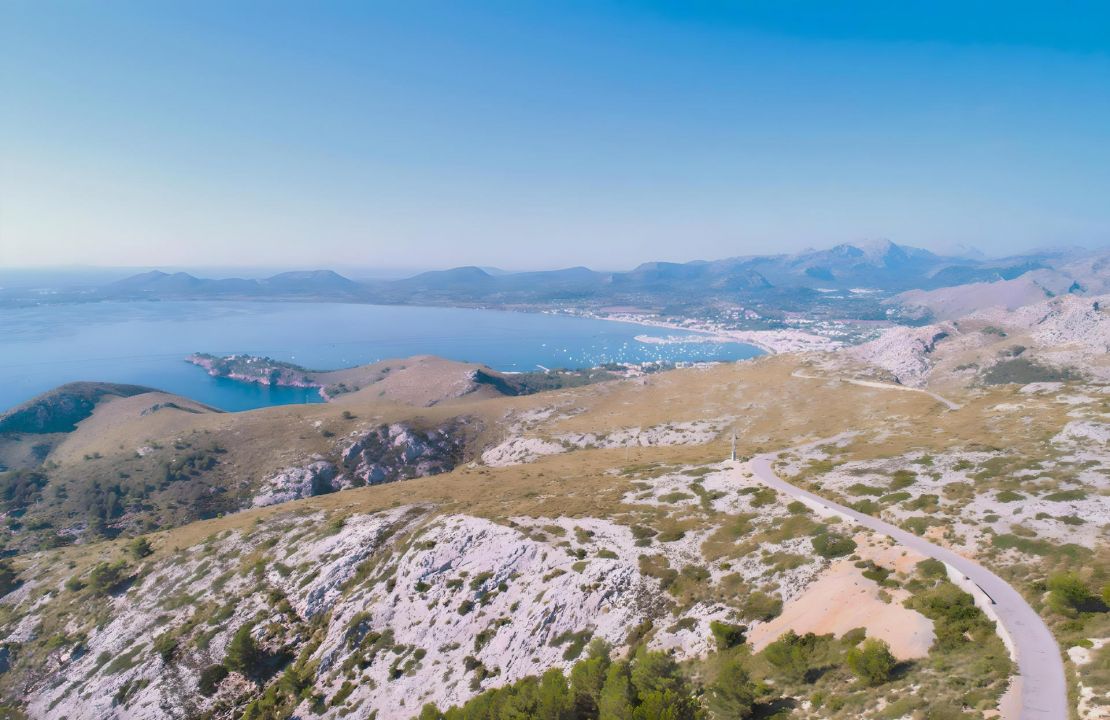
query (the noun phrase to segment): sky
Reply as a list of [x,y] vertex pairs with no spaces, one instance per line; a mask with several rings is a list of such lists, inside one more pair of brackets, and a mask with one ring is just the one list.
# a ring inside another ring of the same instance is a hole
[[805,2],[794,0],[732,2],[498,1],[300,2],[0,0],[0,267],[72,265],[430,268],[472,264],[517,269],[582,265],[620,270],[648,260],[685,260],[788,251],[879,238],[945,251],[971,246],[995,255],[1055,245],[1106,246],[1110,241],[1110,4],[1053,2]]

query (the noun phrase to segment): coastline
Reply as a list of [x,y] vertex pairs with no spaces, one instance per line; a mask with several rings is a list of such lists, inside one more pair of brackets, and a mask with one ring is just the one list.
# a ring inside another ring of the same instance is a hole
[[635,339],[646,344],[666,344],[688,342],[701,342],[742,343],[752,345],[769,354],[779,354],[791,352],[816,352],[837,350],[846,344],[824,336],[795,329],[767,330],[739,330],[723,328],[707,322],[692,321],[688,324],[669,322],[635,314],[624,314],[601,316],[589,312],[577,316],[637,325],[644,327],[661,328],[701,335],[706,339],[692,340],[680,337],[660,338],[638,334]]

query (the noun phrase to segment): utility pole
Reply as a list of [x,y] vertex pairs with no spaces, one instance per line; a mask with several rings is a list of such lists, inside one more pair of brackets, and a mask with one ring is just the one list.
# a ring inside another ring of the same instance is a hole
[[736,435],[734,430],[731,437],[731,459],[734,463],[737,459],[736,448]]

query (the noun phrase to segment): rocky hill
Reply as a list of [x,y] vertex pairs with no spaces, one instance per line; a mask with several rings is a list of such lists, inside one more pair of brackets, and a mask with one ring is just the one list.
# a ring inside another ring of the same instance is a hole
[[457,400],[521,395],[615,379],[619,376],[603,369],[555,370],[515,373],[501,373],[482,365],[447,360],[433,356],[417,356],[331,371],[310,370],[297,365],[268,358],[245,355],[215,356],[200,353],[188,356],[187,361],[202,367],[212,376],[271,386],[304,387],[318,388],[321,395],[327,401],[355,402],[367,399],[428,407]]
[[[48,718],[87,716],[145,718],[313,713],[332,719],[356,712],[391,720],[414,717],[427,702],[442,707],[463,703],[487,688],[509,684],[548,668],[569,668],[595,639],[623,653],[640,646],[689,662],[714,661],[782,611],[807,601],[807,590],[826,577],[847,573],[861,588],[856,605],[883,616],[882,586],[853,567],[813,552],[833,530],[781,499],[761,497],[745,475],[717,467],[676,467],[608,482],[607,494],[629,495],[618,517],[507,516],[494,520],[417,503],[368,511],[377,501],[365,493],[344,503],[345,509],[315,505],[229,524],[211,523],[206,541],[189,545],[180,531],[153,538],[153,544],[79,559],[71,570],[40,557],[20,574],[24,583],[9,597],[8,672],[0,677],[0,687],[19,694],[29,716]],[[903,659],[928,656],[934,622],[915,610],[893,606],[883,622],[868,623],[865,612],[843,642],[832,633],[821,640],[831,657],[840,657],[866,634],[883,639]],[[912,577],[919,559],[859,532],[854,540],[835,535],[878,566]],[[659,499],[693,486],[715,496],[703,509],[670,500],[673,512],[659,512]],[[865,697],[844,665],[824,682],[847,694]],[[940,676],[920,669],[899,680],[898,685],[940,683]],[[682,515],[707,518],[681,532],[672,524]],[[748,556],[744,543],[758,543],[763,553]],[[991,680],[997,694],[1004,686],[1004,674]],[[783,523],[803,532],[783,534]],[[996,638],[990,651],[1005,654]]]
[[913,387],[921,387],[931,383],[963,383],[974,381],[992,383],[1054,381],[1086,376],[1104,382],[1110,379],[1110,325],[1109,296],[1064,295],[1011,309],[996,307],[971,313],[953,321],[916,327],[898,327],[887,330],[876,340],[845,351],[845,355],[881,370],[897,382]]
[[[801,720],[989,714],[1001,705],[1013,667],[1001,636],[965,593],[923,556],[763,484],[747,458],[760,453],[793,482],[976,557],[1025,591],[1065,645],[1097,651],[1105,611],[1094,600],[1110,577],[1105,550],[1107,456],[1101,438],[1105,393],[1087,374],[1047,387],[969,382],[953,387],[951,407],[926,394],[851,382],[836,353],[770,357],[525,395],[467,396],[428,407],[384,403],[356,392],[341,402],[227,414],[160,408],[144,394],[102,402],[34,473],[3,473],[6,559],[0,566],[0,691],[11,711],[42,718],[329,717],[368,716],[401,720],[480,700],[497,687],[525,693],[533,675],[553,684],[601,651],[642,668],[674,663],[690,703],[719,719],[717,676],[740,663],[756,714],[790,710]],[[1013,341],[1020,328],[1030,341],[1087,347],[1102,325],[1102,306],[1080,298],[1061,298],[984,333],[995,317],[955,323],[953,336],[916,338],[936,355],[929,383],[953,339],[983,337],[982,351]],[[1092,708],[1106,688],[1094,660],[1068,669]],[[884,661],[876,675],[859,675],[865,651]],[[641,668],[636,684],[636,703],[650,697]],[[1035,514],[1015,516],[1014,495]],[[726,462],[735,433],[739,460]]]
[[18,433],[41,434],[70,432],[76,428],[77,424],[90,416],[98,404],[109,398],[126,397],[155,391],[151,388],[141,386],[96,382],[76,382],[66,384],[32,399],[0,415],[0,433]]

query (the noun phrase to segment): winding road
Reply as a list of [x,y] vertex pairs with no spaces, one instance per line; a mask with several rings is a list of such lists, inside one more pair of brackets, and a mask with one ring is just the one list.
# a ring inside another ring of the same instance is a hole
[[841,377],[830,377],[804,374],[799,369],[792,373],[793,377],[812,380],[844,382],[863,387],[887,390],[923,393],[944,405],[950,410],[959,410],[962,406],[938,394],[923,388],[918,388],[892,383]]
[[[1000,633],[1018,667],[1018,675],[1010,692],[1003,698],[1002,715],[1005,720],[1065,720],[1069,717],[1065,671],[1059,647],[1044,622],[1013,587],[987,569],[964,557],[872,516],[863,514],[783,481],[773,472],[772,463],[776,454],[755,456],[748,466],[760,481],[805,503],[815,509],[833,513],[888,536],[907,547],[945,563],[951,580],[973,595],[979,606],[1000,625]],[[733,466],[738,473],[743,464],[733,461]]]

